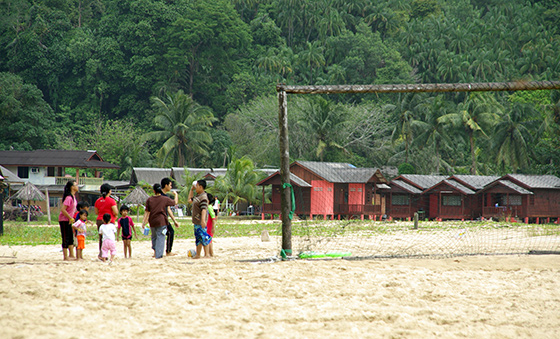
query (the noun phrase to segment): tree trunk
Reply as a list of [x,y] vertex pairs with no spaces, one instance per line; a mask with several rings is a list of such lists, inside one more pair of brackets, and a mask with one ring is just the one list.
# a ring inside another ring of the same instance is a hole
[[475,150],[474,137],[472,133],[469,136],[470,140],[471,156],[471,173],[472,175],[476,175],[477,171],[476,166],[476,159]]

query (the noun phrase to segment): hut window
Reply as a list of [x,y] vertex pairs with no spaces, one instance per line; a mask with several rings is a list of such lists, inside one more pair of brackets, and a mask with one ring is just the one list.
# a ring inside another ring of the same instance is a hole
[[408,205],[409,203],[409,196],[407,195],[393,195],[392,198],[392,205]]
[[515,206],[519,206],[522,205],[522,197],[519,195],[510,195],[509,198],[509,205]]
[[24,179],[25,179],[29,178],[29,167],[21,166],[19,167],[18,168],[18,177]]
[[55,167],[47,167],[47,176],[50,177],[54,177],[55,175]]
[[441,197],[443,198],[442,201],[444,206],[461,206],[461,196],[451,195]]

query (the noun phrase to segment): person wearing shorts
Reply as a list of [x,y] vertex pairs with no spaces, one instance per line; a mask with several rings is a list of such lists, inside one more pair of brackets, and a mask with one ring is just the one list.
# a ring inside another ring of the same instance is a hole
[[78,213],[76,222],[72,226],[76,233],[77,243],[76,260],[83,260],[83,249],[85,249],[85,238],[87,229],[86,225],[88,214],[87,210],[83,209],[78,212]]
[[129,210],[128,206],[124,205],[120,209],[121,217],[116,224],[118,224],[117,229],[118,229],[117,238],[121,235],[121,230],[122,232],[123,247],[124,253],[124,258],[130,257],[131,257],[131,249],[132,231],[134,231],[134,235],[137,236],[136,231],[132,218],[128,216]]
[[[208,216],[208,198],[205,192],[206,184],[206,180],[198,180],[191,188],[188,199],[192,204],[192,221],[194,225],[194,232],[196,244],[196,254],[192,259],[199,259],[203,247],[204,249],[206,259],[210,257],[209,247],[212,237],[208,234],[206,229]],[[194,196],[195,192],[197,196]]]

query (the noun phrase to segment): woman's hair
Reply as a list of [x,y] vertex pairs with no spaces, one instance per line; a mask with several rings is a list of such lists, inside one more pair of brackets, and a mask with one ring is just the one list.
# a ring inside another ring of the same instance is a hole
[[63,195],[62,200],[63,202],[68,196],[72,196],[72,187],[74,186],[75,182],[74,180],[69,180],[64,187]]
[[111,190],[112,188],[112,186],[106,183],[100,186],[100,192],[102,195],[104,199]]
[[162,186],[159,184],[157,183],[153,185],[153,187],[154,193],[163,195],[165,193],[162,190]]
[[126,211],[130,211],[129,207],[126,205],[122,205],[119,210],[120,212],[121,213],[126,210]]
[[107,223],[111,220],[111,215],[109,213],[105,213],[103,216],[103,220],[106,224]]
[[208,202],[209,204],[213,204],[215,202],[215,198],[212,194],[208,193],[207,192]]

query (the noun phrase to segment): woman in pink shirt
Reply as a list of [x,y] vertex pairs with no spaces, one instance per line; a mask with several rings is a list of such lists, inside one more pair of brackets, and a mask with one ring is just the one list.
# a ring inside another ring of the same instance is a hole
[[[118,214],[117,204],[115,200],[109,196],[112,194],[112,186],[106,183],[101,185],[100,192],[102,196],[95,202],[94,206],[95,212],[97,215],[97,220],[96,220],[98,231],[101,225],[104,224],[103,217],[106,212],[111,215],[110,223],[115,223],[115,220]],[[99,252],[98,257],[101,259],[102,236],[99,234]]]
[[72,225],[75,221],[73,216],[76,212],[76,208],[77,202],[75,196],[76,192],[79,190],[77,184],[74,180],[69,180],[65,186],[62,199],[61,211],[58,218],[60,227],[62,241],[63,255],[63,260],[74,259],[74,249]]

